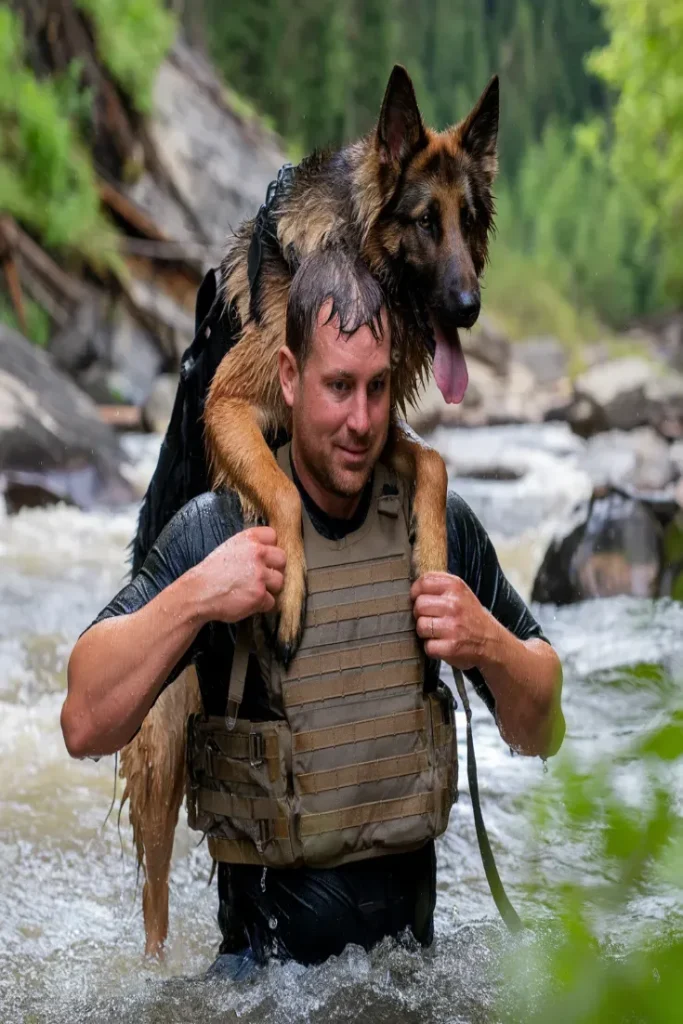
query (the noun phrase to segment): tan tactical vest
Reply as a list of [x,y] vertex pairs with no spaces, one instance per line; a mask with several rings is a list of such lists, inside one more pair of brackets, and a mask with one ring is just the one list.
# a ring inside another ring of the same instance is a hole
[[[229,688],[228,718],[192,716],[188,724],[189,826],[207,833],[210,853],[218,861],[280,867],[305,865],[329,867],[359,859],[417,848],[446,830],[451,805],[457,798],[457,757],[452,696],[440,682],[437,691],[424,696],[424,657],[416,635],[409,592],[411,584],[407,502],[401,485],[381,464],[376,466],[371,506],[363,526],[338,542],[321,537],[303,511],[303,531],[307,568],[308,601],[302,644],[287,671],[269,655],[255,619],[239,629]],[[250,646],[257,654],[276,721],[252,722],[237,717]],[[278,451],[279,466],[290,476],[289,444]]]

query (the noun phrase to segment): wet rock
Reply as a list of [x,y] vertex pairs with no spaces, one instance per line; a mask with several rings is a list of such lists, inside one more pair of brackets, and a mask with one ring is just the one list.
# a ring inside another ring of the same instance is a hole
[[553,539],[541,564],[532,589],[532,600],[560,605],[593,598],[621,595],[652,597],[657,595],[662,567],[662,526],[648,503],[611,490],[607,495],[593,497],[586,515],[579,508]]
[[683,440],[676,440],[669,448],[668,452],[669,458],[675,470],[676,476],[683,477]]
[[566,377],[568,372],[568,363],[566,347],[556,338],[549,336],[542,336],[516,342],[514,348],[514,357],[532,372],[541,385],[545,385]]
[[469,376],[469,385],[463,402],[459,405],[446,405],[432,377],[416,405],[408,410],[407,421],[419,434],[428,431],[439,425],[478,426],[530,423],[541,423],[546,419],[551,408],[569,400],[570,386],[568,381],[560,381],[546,387],[541,387],[532,372],[524,365],[515,361],[510,362],[506,375],[502,377],[489,365],[470,357],[467,361]]
[[127,460],[114,432],[100,421],[95,405],[67,376],[54,369],[47,354],[34,346],[17,332],[0,323],[0,473],[3,490],[11,490],[15,504],[23,493],[28,501],[35,501],[40,492],[87,507],[94,504],[131,501],[133,493],[122,472]]
[[627,430],[650,424],[667,438],[683,435],[683,375],[672,371],[661,364],[638,357],[626,357],[595,366],[577,378],[574,388],[574,397],[565,410],[566,418],[583,437],[606,430],[615,429]]
[[179,381],[178,374],[162,374],[155,382],[143,410],[143,422],[147,430],[164,435],[170,421]]
[[588,440],[580,465],[590,476],[594,487],[623,486],[645,491],[656,491],[666,488],[673,480],[676,474],[675,467],[670,456],[670,447],[651,427],[642,427],[629,431],[611,430],[594,436]]

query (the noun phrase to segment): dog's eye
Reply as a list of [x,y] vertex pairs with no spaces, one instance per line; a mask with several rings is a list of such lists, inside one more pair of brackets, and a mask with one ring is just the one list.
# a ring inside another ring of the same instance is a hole
[[468,206],[464,206],[461,211],[461,223],[463,230],[467,231],[473,226],[474,218],[472,212]]
[[418,225],[425,230],[430,230],[432,226],[433,222],[433,218],[431,212],[427,212],[418,217]]

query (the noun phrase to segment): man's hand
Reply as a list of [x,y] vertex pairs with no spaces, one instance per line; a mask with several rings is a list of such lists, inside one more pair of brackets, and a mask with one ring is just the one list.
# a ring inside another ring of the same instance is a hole
[[502,628],[495,618],[484,608],[471,590],[461,578],[447,573],[434,572],[426,574],[414,582],[411,589],[411,595],[418,636],[425,640],[425,652],[429,657],[443,660],[453,667],[465,671],[478,665],[499,637]]
[[203,621],[213,620],[232,623],[258,613],[271,611],[283,586],[283,574],[286,562],[285,552],[276,545],[276,533],[271,527],[255,527],[240,532],[220,545],[190,572],[199,613]]
[[566,726],[561,709],[562,668],[553,647],[540,638],[521,641],[505,628],[482,604],[461,578],[445,573],[428,573],[416,580],[411,589],[417,633],[425,642],[425,652],[430,657],[444,660],[454,668],[466,671],[475,668],[481,672],[495,701],[496,718],[501,735],[518,752],[530,755],[550,756],[560,748]]

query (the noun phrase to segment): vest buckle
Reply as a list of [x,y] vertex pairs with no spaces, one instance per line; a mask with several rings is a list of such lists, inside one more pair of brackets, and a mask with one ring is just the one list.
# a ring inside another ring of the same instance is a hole
[[265,740],[261,733],[251,731],[249,734],[249,761],[251,767],[258,767],[263,764],[265,757]]

